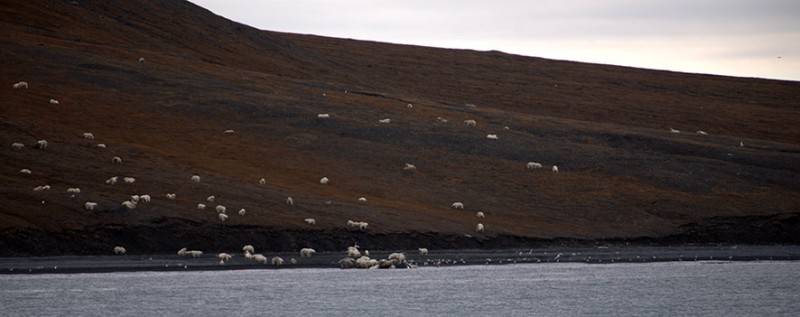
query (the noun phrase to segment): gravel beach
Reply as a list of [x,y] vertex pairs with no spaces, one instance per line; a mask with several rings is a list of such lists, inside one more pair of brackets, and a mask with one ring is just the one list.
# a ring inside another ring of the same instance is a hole
[[[427,256],[420,256],[416,250],[404,250],[409,262],[419,267],[463,265],[500,265],[522,263],[578,262],[599,264],[629,262],[700,261],[787,261],[800,260],[800,246],[788,245],[757,246],[753,245],[726,245],[722,246],[678,246],[674,247],[620,246],[604,246],[594,247],[519,249],[491,250],[431,250]],[[107,256],[4,257],[0,259],[0,274],[92,273],[146,271],[186,271],[262,269],[323,268],[338,268],[337,262],[346,255],[342,252],[321,252],[309,258],[301,258],[298,253],[264,253],[269,258],[280,255],[287,263],[279,267],[269,264],[259,264],[245,258],[240,254],[235,254],[231,261],[220,265],[215,253],[208,252],[197,258],[180,257],[174,254]],[[395,251],[376,251],[369,252],[372,258],[380,259]],[[296,264],[289,263],[292,258],[296,260]]]

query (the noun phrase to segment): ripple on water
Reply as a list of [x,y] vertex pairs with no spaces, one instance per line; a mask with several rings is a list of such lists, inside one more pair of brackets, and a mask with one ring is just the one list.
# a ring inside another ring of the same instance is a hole
[[800,262],[672,262],[593,265],[578,263],[529,264],[494,266],[425,267],[414,270],[354,270],[320,269],[166,272],[129,272],[125,273],[14,275],[0,276],[0,305],[9,316],[79,315],[84,316],[129,315],[194,315],[200,311],[205,315],[261,315],[265,314],[354,316],[367,315],[397,316],[418,315],[492,315],[515,316],[546,315],[709,315],[713,316],[750,315],[793,316],[800,308]]

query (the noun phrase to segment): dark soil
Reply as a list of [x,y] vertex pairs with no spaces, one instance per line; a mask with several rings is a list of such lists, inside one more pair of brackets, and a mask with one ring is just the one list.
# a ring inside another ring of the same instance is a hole
[[492,249],[566,247],[588,247],[606,245],[666,246],[708,244],[746,244],[757,245],[780,244],[800,244],[800,216],[796,215],[711,219],[704,223],[686,225],[682,233],[663,237],[652,238],[616,239],[612,238],[592,240],[563,238],[557,239],[544,239],[505,235],[478,236],[448,234],[429,232],[380,233],[375,234],[342,230],[292,230],[247,226],[229,226],[193,222],[180,219],[161,219],[152,225],[133,226],[119,225],[108,225],[55,233],[51,232],[17,229],[0,232],[0,256],[27,256],[92,255],[109,253],[108,240],[125,246],[129,254],[169,254],[185,247],[209,252],[239,250],[245,244],[251,244],[266,252],[292,252],[312,245],[317,251],[336,252],[357,244],[365,249],[378,250],[414,250],[419,247],[434,249]]
[[[543,59],[502,53],[444,49],[262,31],[223,18],[185,1],[33,1],[0,3],[0,255],[103,254],[122,244],[135,254],[170,252],[184,246],[209,250],[230,248],[253,242],[275,251],[307,246],[336,251],[354,241],[377,249],[436,248],[503,248],[525,245],[619,241],[639,243],[798,243],[800,201],[800,82],[702,75]],[[151,194],[154,201],[127,212],[119,207],[131,194]],[[370,222],[366,234],[344,231],[348,219]],[[104,184],[110,176],[136,176],[135,184]],[[221,225],[214,204],[226,205],[231,218]],[[203,212],[194,208],[210,194],[218,200]],[[530,171],[524,169],[528,161],[542,162],[546,168]],[[41,138],[51,143],[45,151],[31,148]],[[82,209],[87,200],[100,204],[93,212]],[[465,211],[448,208],[453,201],[465,202]],[[29,82],[29,89],[11,89],[18,80]],[[72,199],[65,190],[77,186],[82,192]],[[473,232],[478,221],[487,226],[483,235]],[[51,184],[51,191],[33,192],[32,187]],[[417,165],[417,172],[402,171],[406,162]],[[11,150],[13,141],[28,145],[22,151]],[[82,132],[93,132],[97,140],[81,139]],[[194,173],[203,176],[199,185],[188,180]],[[472,129],[462,123],[470,118],[479,123]],[[124,164],[111,164],[112,156],[122,156]],[[316,119],[317,113],[331,113],[329,120]],[[165,193],[177,193],[177,201],[164,199]],[[288,195],[296,199],[293,207],[283,203]],[[317,226],[305,225],[306,217],[316,218]],[[318,184],[322,175],[332,179],[329,185]],[[24,167],[33,170],[32,176],[18,173]],[[486,212],[486,219],[476,219],[476,211]],[[488,133],[498,134],[499,140],[485,139]],[[107,143],[108,149],[95,148],[94,143]],[[559,165],[560,173],[549,172],[552,165]],[[245,217],[234,213],[246,207]],[[377,123],[391,117],[391,124]]]

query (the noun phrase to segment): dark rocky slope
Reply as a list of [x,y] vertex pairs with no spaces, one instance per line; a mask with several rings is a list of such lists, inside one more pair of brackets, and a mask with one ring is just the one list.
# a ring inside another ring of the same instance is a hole
[[[443,248],[498,247],[542,241],[621,239],[639,241],[797,243],[800,196],[800,82],[689,74],[542,59],[501,53],[409,46],[262,31],[221,18],[186,1],[40,1],[0,4],[0,164],[0,254],[104,253],[116,244],[126,244],[133,253],[168,251],[181,244],[220,249],[255,241],[278,251],[309,243],[321,249],[338,249],[356,239],[389,249],[424,244]],[[233,214],[223,227],[212,210],[198,211],[194,206],[213,193],[229,210],[248,209],[245,217]],[[118,207],[130,194],[151,193],[155,201],[129,212]],[[369,221],[368,234],[344,232],[347,219]],[[528,160],[559,166],[561,173],[525,170]],[[103,181],[112,175],[137,177],[135,185],[105,185]],[[478,209],[487,213],[485,234],[473,233]],[[108,149],[97,149],[80,135],[91,131]],[[45,152],[30,148],[40,138],[51,142]],[[81,187],[82,193],[75,199],[64,193],[67,187]],[[95,213],[82,209],[85,200],[101,204]],[[13,82],[29,81],[30,89],[10,89]],[[452,201],[464,201],[467,210],[450,210]],[[414,174],[401,170],[406,161],[419,167]],[[24,151],[11,151],[11,142],[27,143]],[[31,188],[47,183],[54,189],[35,193]],[[200,185],[188,182],[191,174],[204,176]],[[463,126],[466,118],[479,121],[476,129]],[[332,120],[316,120],[316,113],[331,113]],[[317,218],[317,227],[303,224],[305,217]],[[111,165],[114,154],[126,160],[123,165]],[[317,183],[323,175],[333,180],[327,187]],[[178,193],[176,202],[162,198],[168,192]],[[283,203],[288,195],[298,202],[293,208]],[[33,170],[32,176],[17,173],[23,167]],[[487,133],[498,133],[499,140],[486,140]],[[355,202],[360,195],[369,198],[367,205]],[[222,135],[225,129],[237,130],[235,135]],[[391,124],[377,123],[391,117]]]

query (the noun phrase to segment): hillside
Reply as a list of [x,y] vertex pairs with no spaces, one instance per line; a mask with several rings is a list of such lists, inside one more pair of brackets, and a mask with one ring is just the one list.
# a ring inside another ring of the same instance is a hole
[[[285,250],[310,244],[337,250],[353,240],[386,248],[435,244],[439,247],[489,247],[545,239],[658,239],[707,242],[800,242],[800,82],[689,74],[544,59],[502,53],[444,49],[262,31],[223,18],[185,1],[40,1],[0,3],[0,185],[0,254],[103,253],[122,243],[133,253],[172,251],[177,247],[232,248],[254,240],[268,248]],[[129,211],[119,206],[131,194],[152,194],[153,201]],[[348,219],[369,222],[367,233],[348,233],[343,226]],[[135,176],[135,184],[104,184],[110,176]],[[226,205],[230,218],[222,225],[213,209],[216,204]],[[209,194],[218,197],[205,211],[195,209]],[[39,138],[50,142],[46,150],[33,149]],[[542,162],[544,169],[526,170],[529,161]],[[100,204],[93,212],[82,208],[87,200]],[[18,80],[29,82],[29,89],[11,89]],[[65,193],[67,187],[80,187],[78,198]],[[487,225],[483,234],[473,232],[478,221]],[[449,208],[454,201],[464,202],[464,211]],[[415,173],[402,170],[405,162],[417,166]],[[51,185],[50,191],[33,192],[34,186]],[[18,152],[10,147],[15,141],[27,146]],[[93,142],[80,137],[85,131],[95,134]],[[331,119],[317,120],[317,113],[330,113]],[[124,164],[111,164],[112,156],[121,156]],[[477,120],[477,127],[466,127],[463,120]],[[195,173],[203,178],[197,185],[189,180]],[[314,227],[302,222],[309,217],[317,219]],[[476,219],[475,211],[485,211],[486,219]],[[323,175],[332,181],[326,186],[318,182]],[[177,200],[164,199],[165,193],[176,193]],[[285,204],[286,196],[294,197],[295,206]],[[30,176],[18,173],[24,167],[33,171]],[[246,207],[245,217],[234,213]]]

